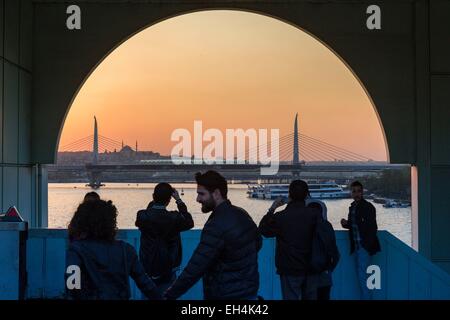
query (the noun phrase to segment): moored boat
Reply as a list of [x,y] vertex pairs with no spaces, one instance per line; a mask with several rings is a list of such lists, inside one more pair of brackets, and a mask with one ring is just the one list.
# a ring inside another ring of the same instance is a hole
[[[260,184],[258,185],[249,185],[247,193],[249,198],[268,199],[287,198],[289,191],[289,184]],[[340,199],[349,198],[350,196],[348,192],[344,191],[342,187],[337,184],[333,182],[326,182],[322,183],[313,183],[309,184],[309,189],[311,198],[320,199]]]

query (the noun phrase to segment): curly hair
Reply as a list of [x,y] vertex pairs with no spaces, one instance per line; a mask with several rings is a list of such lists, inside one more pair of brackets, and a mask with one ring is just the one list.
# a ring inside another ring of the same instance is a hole
[[68,228],[69,239],[71,240],[79,239],[100,240],[113,241],[115,238],[117,230],[117,208],[112,203],[112,201],[96,200],[94,201],[85,201],[79,205],[70,222]]

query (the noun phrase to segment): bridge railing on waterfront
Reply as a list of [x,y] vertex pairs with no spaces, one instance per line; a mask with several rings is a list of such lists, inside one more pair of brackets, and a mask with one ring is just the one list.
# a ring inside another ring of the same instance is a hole
[[[450,299],[450,275],[433,264],[415,251],[386,231],[380,231],[379,235],[382,251],[373,258],[372,263],[379,266],[381,270],[381,289],[374,290],[373,299]],[[63,298],[64,292],[65,250],[67,246],[67,231],[59,229],[30,229],[27,244],[27,265],[28,279],[27,298]],[[349,255],[348,235],[346,231],[337,231],[336,235],[339,249],[341,253],[341,260],[333,274],[332,299],[359,299],[359,293],[354,261]],[[259,294],[266,299],[281,299],[279,278],[276,273],[274,257],[275,243],[274,239],[264,239],[263,246],[259,254],[260,289]],[[187,263],[199,241],[200,230],[192,230],[182,234],[183,250],[182,268]],[[118,238],[126,241],[139,249],[139,230],[119,230]],[[182,299],[202,299],[202,292],[201,281],[200,281],[184,295]],[[131,280],[132,299],[140,299],[142,295]]]

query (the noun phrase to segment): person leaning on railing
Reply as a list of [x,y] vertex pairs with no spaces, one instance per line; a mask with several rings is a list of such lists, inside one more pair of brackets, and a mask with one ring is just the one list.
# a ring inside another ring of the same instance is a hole
[[380,244],[377,235],[376,209],[372,204],[364,199],[363,195],[364,191],[363,186],[360,182],[354,181],[351,185],[351,195],[354,200],[349,208],[348,219],[341,219],[341,223],[342,227],[349,230],[350,249],[350,253],[354,256],[361,294],[362,300],[371,300],[371,294],[366,282],[367,278],[366,270],[370,263],[371,257],[381,250]]
[[[289,199],[276,199],[268,211],[259,224],[259,230],[264,237],[276,237],[276,248],[275,261],[277,272],[280,276],[282,296],[284,300],[317,300],[318,275],[308,273],[313,238],[316,225],[322,218],[320,212],[313,208],[306,207],[305,200],[309,193],[308,184],[302,180],[293,180],[289,187]],[[278,212],[274,212],[280,207],[287,204],[286,208]]]

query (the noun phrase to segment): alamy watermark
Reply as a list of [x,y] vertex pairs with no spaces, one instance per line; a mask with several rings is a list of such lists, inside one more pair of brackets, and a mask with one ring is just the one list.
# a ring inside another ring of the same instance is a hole
[[68,290],[80,290],[81,288],[81,270],[79,266],[77,265],[69,265],[66,269],[66,274],[68,275],[66,281],[66,286]]
[[369,265],[366,270],[366,273],[369,275],[366,281],[366,285],[369,290],[373,290],[377,289],[377,290],[381,289],[381,268],[377,265]]
[[196,120],[193,126],[193,133],[185,128],[179,128],[174,130],[171,135],[171,141],[176,142],[171,151],[171,158],[173,163],[177,165],[182,164],[257,164],[261,165],[260,171],[261,175],[277,175],[280,161],[279,141],[280,137],[279,133],[279,129],[257,129],[251,128],[245,130],[241,128],[235,129],[226,129],[224,134],[221,130],[215,128],[211,128],[204,130],[202,121]]
[[[77,265],[69,265],[66,269],[67,278],[66,281],[66,288],[69,290],[81,290],[81,268]],[[366,270],[366,272],[368,275],[366,282],[366,285],[369,290],[381,290],[381,268],[377,265],[369,265]]]
[[66,20],[66,26],[68,30],[80,30],[81,28],[81,10],[79,6],[77,5],[69,5],[66,10],[66,13],[68,16]]
[[[81,30],[81,8],[77,5],[71,4],[66,9],[67,18],[66,19],[66,26],[68,30]],[[366,20],[366,25],[367,29],[372,30],[381,30],[381,8],[377,5],[369,5],[366,9],[366,13],[368,16]]]

